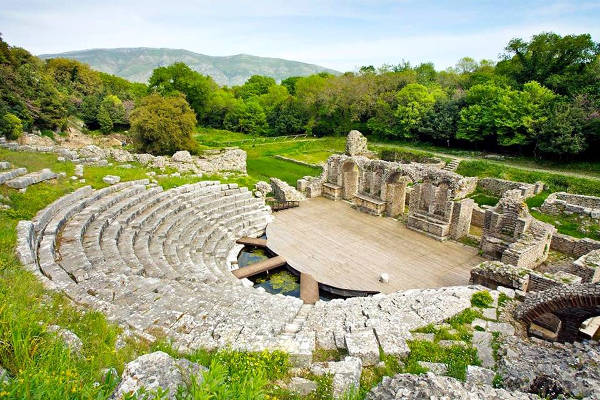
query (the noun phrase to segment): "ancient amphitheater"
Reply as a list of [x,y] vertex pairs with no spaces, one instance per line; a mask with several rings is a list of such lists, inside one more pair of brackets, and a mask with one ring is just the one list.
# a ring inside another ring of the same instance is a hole
[[[461,176],[440,164],[405,164],[366,158],[366,143],[359,133],[350,133],[346,155],[331,156],[321,177],[305,177],[298,182],[298,190],[278,183],[272,186],[281,203],[305,199],[308,205],[324,202],[345,206],[344,219],[359,215],[409,230],[389,233],[399,247],[404,237],[413,253],[417,243],[430,243],[432,265],[410,264],[403,271],[387,258],[379,264],[375,257],[386,248],[373,246],[373,252],[353,268],[335,271],[335,264],[327,264],[327,252],[311,261],[305,253],[285,254],[291,248],[272,227],[294,214],[312,208],[304,205],[273,215],[263,196],[233,184],[205,181],[165,190],[147,180],[120,182],[96,191],[87,185],[61,198],[40,211],[33,220],[19,222],[17,253],[22,263],[50,288],[64,292],[74,302],[101,311],[132,334],[152,341],[158,336],[170,337],[181,352],[228,347],[252,351],[281,349],[288,352],[296,366],[332,372],[337,395],[358,382],[361,368],[378,364],[381,354],[406,357],[413,330],[432,324],[438,325],[471,306],[472,295],[487,286],[495,302],[472,339],[489,374],[479,381],[478,398],[529,398],[529,394],[493,389],[490,385],[498,365],[491,355],[492,332],[512,338],[515,329],[562,341],[578,340],[581,322],[600,313],[596,267],[598,248],[595,243],[556,236],[554,227],[531,218],[523,199],[540,191],[544,184],[483,182]],[[339,281],[351,282],[337,289],[382,292],[372,295],[318,302],[254,289],[252,281],[235,277],[240,238],[258,238],[270,230],[267,242],[295,269],[316,283],[335,288]],[[443,383],[431,373],[422,378],[389,378],[369,396],[374,399],[397,398],[407,385],[429,386],[428,396],[436,396],[435,387],[468,394],[462,383]],[[551,249],[562,246],[579,258],[576,265],[553,275],[536,271]],[[481,183],[501,192],[502,198],[496,207],[481,209],[467,196]],[[524,325],[497,318],[499,293],[525,301],[514,314]],[[349,357],[325,366],[313,364],[313,352],[317,349],[342,349]],[[480,252],[451,240],[467,237],[471,226],[481,226]],[[589,387],[576,393],[598,399],[600,385],[593,372],[587,378]],[[412,272],[438,275],[421,285],[403,278]],[[481,375],[480,366],[469,367],[468,382]],[[300,241],[315,237],[323,243],[325,233],[308,232]],[[444,280],[450,273],[459,258],[462,270],[454,270],[451,281]],[[362,249],[358,239],[347,241],[349,248]],[[374,216],[398,217],[405,214],[406,228],[399,220]],[[436,272],[432,266],[446,263],[449,267]],[[598,357],[597,344],[586,341],[594,353]],[[334,272],[321,277],[319,266]],[[539,360],[531,358],[531,373],[536,374],[534,367]],[[507,376],[514,372],[508,364],[504,366]],[[370,261],[378,266],[368,271]]]

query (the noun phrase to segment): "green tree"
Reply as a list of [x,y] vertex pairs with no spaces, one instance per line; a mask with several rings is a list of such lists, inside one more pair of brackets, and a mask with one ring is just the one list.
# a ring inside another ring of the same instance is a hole
[[[513,39],[507,45],[503,59],[497,66],[497,72],[506,75],[520,84],[524,84],[530,81],[536,81],[560,94],[571,94],[579,92],[585,86],[593,82],[587,79],[597,78],[586,73],[588,68],[596,61],[600,51],[600,45],[594,42],[589,34],[561,36],[552,32],[535,35],[528,42],[520,38]],[[583,82],[580,77],[587,77]]]
[[0,133],[8,139],[12,140],[16,140],[21,136],[23,132],[23,128],[21,120],[15,115],[10,113],[5,113],[0,120]]
[[289,77],[281,81],[281,85],[285,87],[291,95],[295,95],[296,93],[296,82],[302,77],[296,76],[292,76],[294,77]]
[[540,128],[537,134],[536,151],[560,157],[577,155],[586,149],[587,145],[585,137],[582,131],[585,115],[582,109],[571,103],[565,102],[557,102],[553,107],[551,112],[548,118],[540,123]]
[[279,135],[296,134],[304,131],[308,118],[308,113],[303,103],[292,96],[288,96],[285,100],[277,104],[267,116],[267,120],[275,135]]
[[197,121],[194,113],[183,95],[173,95],[165,97],[155,93],[141,99],[138,106],[133,110],[130,117],[131,131],[136,137],[139,143],[141,151],[157,155],[172,154],[179,150],[195,150],[195,144],[192,137]]
[[464,98],[459,97],[457,98],[440,100],[435,103],[433,108],[429,110],[423,118],[422,125],[419,132],[422,137],[450,147],[450,140],[453,139],[457,129],[460,109],[464,106]]
[[100,108],[97,114],[97,121],[99,125],[100,129],[103,133],[109,133],[113,130],[114,124],[112,120],[109,112],[107,108],[105,107],[100,107]]
[[266,94],[272,86],[277,85],[274,79],[270,77],[258,75],[253,75],[241,86],[235,88],[236,97],[246,100],[250,98]]
[[203,120],[207,111],[209,101],[214,91],[218,89],[217,84],[209,76],[205,76],[193,70],[183,63],[179,62],[169,66],[156,68],[153,72],[149,80],[149,88],[156,91],[164,96],[174,94],[174,92],[179,92],[184,94],[189,104],[196,114],[197,120]]
[[251,101],[245,102],[241,100],[238,100],[234,107],[226,114],[223,125],[226,129],[239,132],[259,135],[264,133],[267,128],[266,116],[263,109],[257,101]]
[[432,109],[436,99],[436,95],[426,87],[417,83],[407,84],[397,95],[397,99],[398,105],[395,114],[398,124],[400,134],[405,138],[413,138],[421,123],[422,119],[428,111]]

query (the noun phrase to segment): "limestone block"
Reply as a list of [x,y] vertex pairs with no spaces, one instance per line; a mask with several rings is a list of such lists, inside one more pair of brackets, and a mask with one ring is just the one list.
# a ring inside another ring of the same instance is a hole
[[353,388],[358,388],[360,383],[360,379],[362,371],[362,363],[360,358],[348,356],[342,361],[337,362],[317,363],[313,364],[310,369],[311,373],[320,376],[327,374],[333,374],[333,397],[336,398]]
[[317,389],[317,384],[313,381],[299,377],[292,377],[290,381],[287,385],[287,389],[294,393],[298,394],[302,396],[306,396]]
[[423,361],[419,361],[418,363],[421,367],[426,368],[431,372],[436,375],[445,375],[447,372],[447,365],[442,363],[427,362]]
[[178,151],[172,155],[171,159],[172,161],[177,162],[183,162],[185,163],[194,161],[190,153],[189,152],[184,150],[185,151]]
[[367,139],[362,134],[362,133],[356,130],[349,131],[346,141],[346,155],[350,156],[354,156],[363,155],[368,153],[367,144]]
[[373,331],[373,329],[363,329],[361,330],[356,330],[350,333],[346,333],[345,338],[346,347],[350,356],[356,357],[360,358],[364,366],[376,365],[379,361],[379,348],[377,340]]
[[164,352],[160,351],[143,355],[134,360],[126,365],[122,374],[121,381],[115,390],[114,397],[118,399],[127,394],[133,394],[143,387],[148,391],[155,390],[160,387],[164,390],[168,390],[168,399],[175,399],[178,386],[184,385],[189,376],[196,375],[198,382],[202,382],[202,377],[201,372],[207,369],[206,368],[185,359],[176,360]]
[[74,333],[57,325],[51,325],[47,327],[47,331],[56,333],[61,339],[64,343],[66,347],[68,347],[72,354],[80,356],[83,348],[83,343],[79,337]]
[[387,327],[381,327],[381,326],[374,329],[378,341],[384,354],[388,355],[392,355],[400,357],[405,357],[410,353],[410,349],[406,341],[412,337],[408,329],[404,330],[398,329],[391,329]]
[[488,332],[484,332],[475,330],[473,333],[472,343],[477,350],[479,359],[481,360],[483,367],[489,368],[493,368],[495,365],[495,361],[493,355],[493,350],[491,346],[492,341],[493,337],[492,333]]
[[108,184],[111,185],[113,185],[119,182],[120,182],[120,176],[111,175],[107,175],[103,177],[103,181]]
[[469,365],[467,369],[466,383],[470,385],[479,385],[477,386],[486,385],[492,385],[495,375],[495,371],[490,369],[477,366]]

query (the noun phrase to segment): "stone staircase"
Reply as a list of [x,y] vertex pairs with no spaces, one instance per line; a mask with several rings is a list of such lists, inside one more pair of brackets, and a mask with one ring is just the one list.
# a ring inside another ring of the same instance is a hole
[[455,172],[458,167],[460,163],[460,160],[455,158],[454,158],[444,166],[443,170]]

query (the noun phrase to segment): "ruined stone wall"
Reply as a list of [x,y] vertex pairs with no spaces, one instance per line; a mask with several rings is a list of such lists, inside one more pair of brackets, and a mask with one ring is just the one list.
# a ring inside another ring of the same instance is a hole
[[572,194],[563,192],[557,192],[549,195],[540,208],[542,212],[553,215],[568,214],[577,214],[587,216],[594,219],[600,219],[600,197],[589,196]]
[[506,192],[495,207],[486,210],[481,244],[481,248],[484,253],[505,263],[521,267],[533,268],[541,263],[547,258],[552,236],[556,229],[551,225],[535,220],[529,213],[527,206],[523,201],[519,189]]
[[578,258],[590,252],[590,251],[600,249],[600,242],[589,238],[578,239],[564,234],[556,233],[552,236],[551,249],[574,257]]
[[536,182],[535,184],[531,184],[522,182],[517,182],[494,178],[483,178],[478,181],[478,187],[501,198],[506,191],[517,189],[520,191],[523,198],[531,197],[539,193],[543,190],[544,184],[541,182]]
[[530,270],[525,268],[519,268],[501,263],[497,261],[486,261],[471,269],[470,284],[479,284],[494,289],[500,286],[511,288],[516,290],[527,291],[528,287]]
[[474,226],[479,227],[483,227],[485,218],[485,209],[482,209],[478,204],[474,204],[472,212],[471,223]]
[[246,173],[246,151],[236,148],[229,148],[218,150],[206,150],[202,156],[194,156],[186,151],[178,151],[171,157],[132,153],[126,150],[118,148],[103,148],[93,145],[88,145],[78,149],[65,148],[59,145],[22,145],[16,142],[9,142],[0,139],[0,147],[16,151],[24,151],[46,153],[54,153],[63,158],[76,163],[100,165],[108,165],[108,159],[113,159],[117,162],[122,163],[136,161],[145,166],[162,169],[168,167],[176,169],[180,172],[209,173],[224,171],[234,171]]

